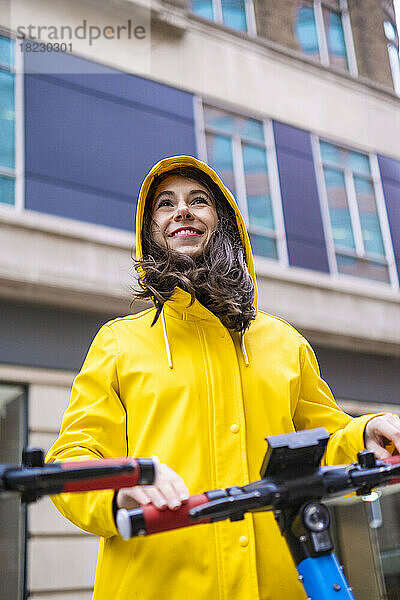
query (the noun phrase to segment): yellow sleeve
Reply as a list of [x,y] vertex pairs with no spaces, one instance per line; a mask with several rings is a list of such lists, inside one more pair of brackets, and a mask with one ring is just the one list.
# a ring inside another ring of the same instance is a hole
[[[117,369],[117,344],[111,328],[106,324],[100,330],[93,341],[81,370],[74,382],[69,405],[64,415],[61,430],[58,438],[48,452],[46,461],[56,461],[94,459],[127,456],[126,429],[126,415],[125,408],[119,396],[119,389]],[[113,490],[104,490],[81,493],[67,493],[58,495],[51,498],[60,512],[79,527],[93,534],[107,537],[117,534],[112,511]]]
[[360,417],[353,418],[345,413],[338,407],[328,386],[320,376],[318,364],[311,346],[306,341],[301,348],[301,381],[299,397],[293,420],[297,430],[309,429],[319,427],[325,427],[331,435],[323,460],[321,464],[345,464],[353,462],[357,459],[357,453],[364,448],[363,434],[368,421],[377,415],[364,415]]

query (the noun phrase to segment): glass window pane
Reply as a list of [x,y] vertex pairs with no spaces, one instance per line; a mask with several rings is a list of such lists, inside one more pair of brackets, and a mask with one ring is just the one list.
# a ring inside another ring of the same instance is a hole
[[320,141],[320,148],[322,161],[325,163],[332,164],[339,166],[343,166],[343,158],[341,155],[340,149],[339,147],[324,141]]
[[231,114],[213,107],[205,105],[204,108],[204,115],[205,123],[206,127],[210,127],[218,129],[234,135],[236,129],[235,124],[235,116]]
[[351,222],[350,214],[348,204],[344,176],[342,172],[336,170],[325,168],[324,173],[329,209],[330,218],[333,238],[335,243],[339,246],[355,249],[355,245]]
[[237,133],[243,137],[256,141],[264,142],[264,138],[263,123],[255,119],[249,118],[239,118],[237,124]]
[[306,4],[302,4],[298,10],[296,17],[295,29],[295,33],[299,44],[304,53],[311,57],[319,58],[319,49],[317,31],[313,6]]
[[352,257],[336,254],[338,271],[341,273],[383,282],[388,283],[390,282],[388,269],[387,265],[376,262],[363,260],[356,257]]
[[217,135],[207,134],[206,137],[207,151],[208,161],[213,168],[217,171],[225,185],[229,188],[231,192],[235,195],[234,171],[233,166],[232,143],[231,139],[228,137]]
[[212,20],[214,19],[213,10],[213,4],[212,0],[192,0],[192,9],[194,13],[206,19]]
[[253,234],[250,233],[250,239],[251,245],[254,255],[270,258],[277,260],[278,258],[277,249],[277,245],[276,240],[269,237],[263,235]]
[[204,108],[204,114],[206,127],[210,127],[232,134],[232,135],[237,134],[252,140],[264,142],[263,123],[255,119],[240,116],[212,107],[206,105]]
[[275,229],[267,168],[266,150],[262,148],[253,146],[244,143],[242,146],[244,171],[245,175],[246,191],[249,221],[250,225],[271,229]]
[[15,181],[13,178],[0,175],[0,203],[4,204],[13,205],[15,204]]
[[325,8],[323,10],[324,22],[330,60],[330,64],[343,69],[348,69],[347,57],[345,41],[342,23],[341,15],[338,13]]
[[4,71],[0,71],[0,166],[13,169],[15,165],[15,120],[14,97],[14,75]]
[[395,599],[399,596],[400,586],[400,526],[399,511],[400,487],[397,485],[390,486],[390,490],[382,490],[383,494],[380,499],[383,521],[382,526],[376,529],[377,539],[379,546],[379,553],[382,565],[383,574],[385,579],[387,598]]
[[361,173],[368,175],[371,173],[370,168],[369,156],[368,155],[353,151],[348,151],[347,153],[348,157],[347,162],[349,168],[356,172]]
[[14,41],[6,37],[0,36],[0,65],[10,68],[14,67],[14,53],[15,45]]
[[322,161],[326,164],[329,164],[342,167],[347,167],[353,171],[363,174],[370,175],[370,168],[369,155],[354,151],[350,151],[325,141],[320,141],[320,148]]
[[246,18],[245,5],[244,0],[221,0],[223,19],[223,23],[227,26],[233,29],[241,31],[247,31],[247,25]]
[[363,237],[366,252],[385,256],[383,241],[377,209],[373,185],[369,180],[358,177],[354,177],[354,181],[358,205],[360,214],[360,218]]

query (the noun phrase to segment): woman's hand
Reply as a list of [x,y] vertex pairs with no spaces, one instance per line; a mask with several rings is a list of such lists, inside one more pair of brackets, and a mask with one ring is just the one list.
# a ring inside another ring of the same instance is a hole
[[142,505],[146,505],[152,503],[157,509],[163,509],[168,508],[174,510],[178,509],[183,501],[189,499],[189,492],[182,478],[165,464],[156,462],[156,477],[154,485],[138,486],[127,488],[122,488],[117,492],[116,503],[118,508],[132,509],[137,508]]
[[400,452],[400,418],[396,415],[389,413],[381,416],[375,417],[368,422],[365,429],[364,434],[365,448],[374,452],[376,457],[380,459],[384,459],[390,457],[391,453],[384,447],[388,445],[392,444],[399,454]]

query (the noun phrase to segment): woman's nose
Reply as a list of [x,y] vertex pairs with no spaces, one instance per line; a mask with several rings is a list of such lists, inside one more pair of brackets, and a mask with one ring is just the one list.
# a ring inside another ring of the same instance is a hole
[[186,205],[178,205],[176,209],[174,216],[174,219],[177,220],[190,219],[188,220],[193,219],[193,216],[191,212],[189,207]]

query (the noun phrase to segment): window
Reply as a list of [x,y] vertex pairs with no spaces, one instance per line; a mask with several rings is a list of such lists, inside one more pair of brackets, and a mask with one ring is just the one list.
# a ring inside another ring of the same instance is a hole
[[[6,600],[10,598],[22,598],[24,589],[25,551],[25,506],[21,504],[19,497],[15,495],[2,495],[0,499],[0,528],[1,532],[0,545],[0,562],[2,566],[2,572],[0,588],[0,600]],[[24,388],[20,386],[8,385],[0,383],[0,463],[21,464],[22,449],[26,442],[27,433],[26,416],[26,404]]]
[[203,124],[200,138],[204,141],[204,147],[200,154],[219,174],[224,182],[234,195],[247,225],[253,250],[256,255],[274,259],[279,259],[287,262],[287,255],[277,169],[271,124],[263,121],[229,112],[205,104],[201,109],[200,120]]
[[333,272],[356,276],[387,283],[397,284],[391,240],[381,185],[378,163],[375,156],[338,146],[326,141],[314,139],[314,150],[319,162],[318,177],[331,268]]
[[300,0],[297,5],[297,10],[295,22],[295,33],[302,52],[309,57],[327,66],[333,66],[340,69],[351,72],[356,75],[356,64],[347,5],[344,0]]
[[329,502],[329,506],[333,523],[332,531],[334,544],[339,559],[353,588],[355,598],[384,598],[390,600],[398,600],[400,592],[400,522],[398,509],[400,498],[400,485],[391,485],[383,488],[374,490],[371,494],[364,496],[336,499]]
[[394,89],[397,95],[400,95],[400,66],[399,43],[399,38],[397,30],[394,24],[391,20],[387,19],[384,23],[384,27],[385,33],[387,40],[387,44],[389,57],[392,73]]
[[230,28],[240,31],[248,32],[255,35],[255,26],[254,9],[252,4],[252,0],[191,0],[192,11],[196,14],[206,19],[214,21],[225,25]]
[[0,34],[0,204],[15,205],[15,177],[16,173],[15,142],[15,64],[15,44],[13,40]]

